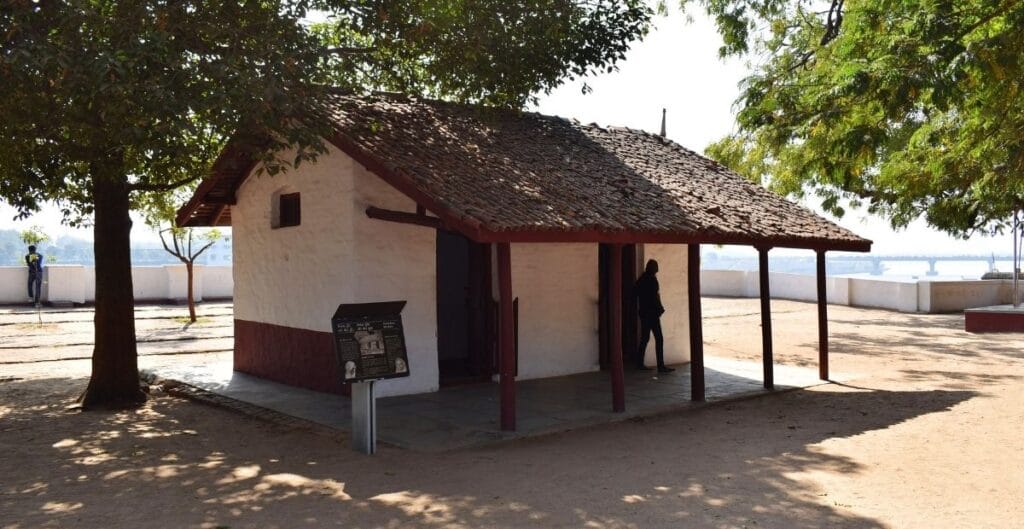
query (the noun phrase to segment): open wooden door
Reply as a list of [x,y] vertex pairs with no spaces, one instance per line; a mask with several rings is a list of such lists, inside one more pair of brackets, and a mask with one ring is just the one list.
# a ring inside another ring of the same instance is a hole
[[491,314],[493,299],[491,293],[491,254],[489,245],[476,243],[457,233],[441,230],[437,231],[437,315],[439,382],[441,386],[446,386],[487,381],[495,371],[493,360],[495,328]]

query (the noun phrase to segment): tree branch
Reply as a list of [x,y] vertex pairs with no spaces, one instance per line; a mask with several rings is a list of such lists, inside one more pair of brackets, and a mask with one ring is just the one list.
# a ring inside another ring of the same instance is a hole
[[[176,257],[182,260],[182,256],[177,252],[171,249],[165,240],[164,233],[169,231],[172,232],[172,241],[174,238],[173,230],[168,228],[158,231],[158,234],[163,247],[167,252]],[[175,241],[175,248],[177,248],[177,245]]]
[[358,47],[340,46],[338,47],[329,47],[325,50],[327,54],[342,55],[346,55],[367,54],[376,51],[376,48],[370,47]]
[[832,0],[831,6],[829,10],[824,34],[822,37],[820,44],[824,46],[838,37],[843,18],[843,8],[844,0]]
[[214,240],[210,241],[199,249],[192,257],[193,262],[205,251],[215,244],[218,241]]
[[1012,9],[1020,4],[1020,0],[1011,1],[1001,5],[993,11],[983,16],[972,24],[968,26],[958,34],[957,40],[962,39],[980,27],[996,18],[1005,14]]

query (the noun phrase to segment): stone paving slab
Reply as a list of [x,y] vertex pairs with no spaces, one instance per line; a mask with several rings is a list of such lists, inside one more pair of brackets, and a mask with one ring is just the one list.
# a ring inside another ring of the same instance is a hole
[[[68,329],[69,326],[76,326],[80,324],[65,324],[60,326],[47,324],[23,324],[14,328],[9,332],[0,332],[3,348],[15,349],[69,347],[94,344],[92,322],[88,322],[83,329]],[[138,321],[136,328],[136,338],[138,342],[148,342],[228,338],[232,338],[233,326],[229,325],[204,323],[188,326],[173,321],[157,320],[155,321]]]
[[[95,310],[93,306],[87,306],[71,308],[57,308],[45,307],[38,309],[27,306],[0,306],[0,326],[30,323],[37,323],[41,316],[45,323],[93,322]],[[169,319],[188,315],[187,305],[135,305],[135,321],[150,319]],[[200,317],[224,316],[233,317],[233,305],[229,303],[208,303],[204,302],[196,306]]]
[[[43,347],[33,348],[18,348],[0,347],[0,364],[17,363],[44,362],[62,360],[85,359],[91,358],[94,347],[91,343],[81,345]],[[197,339],[180,339],[160,341],[138,341],[137,348],[139,356],[174,354],[186,354],[228,351],[233,350],[234,341],[232,336],[225,338]]]
[[[381,442],[416,451],[433,452],[472,447],[504,440],[523,438],[689,409],[707,404],[689,401],[689,368],[684,365],[671,374],[661,375],[650,372],[626,372],[626,413],[611,413],[611,385],[606,371],[517,382],[517,432],[502,432],[499,427],[499,403],[498,384],[492,383],[446,388],[434,393],[378,399],[378,437]],[[201,367],[169,366],[147,370],[149,375],[186,384],[232,399],[325,426],[341,432],[349,432],[351,419],[349,398],[285,385],[232,371],[230,361]],[[718,358],[706,358],[706,395],[708,404],[770,393],[761,386],[762,366],[760,362],[748,362]],[[775,392],[823,384],[814,369],[775,365]]]
[[[0,309],[0,365],[24,363],[34,363],[91,358],[94,345],[94,309],[90,307],[67,309],[44,308],[39,311],[13,308]],[[202,304],[197,308],[200,320],[193,325],[182,321],[187,315],[187,308],[175,305],[139,306],[136,310],[136,336],[140,356],[230,351],[233,347],[233,318],[230,304]]]

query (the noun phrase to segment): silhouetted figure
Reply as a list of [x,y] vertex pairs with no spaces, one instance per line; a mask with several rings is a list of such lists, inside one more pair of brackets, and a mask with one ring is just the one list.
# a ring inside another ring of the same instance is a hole
[[665,311],[660,299],[659,284],[656,275],[658,271],[658,262],[652,259],[646,263],[645,271],[636,282],[635,290],[638,301],[638,310],[641,323],[641,337],[638,355],[638,369],[647,370],[644,360],[646,350],[651,334],[654,333],[657,364],[659,372],[666,373],[675,370],[666,366],[664,360],[664,340],[660,322],[660,317]]
[[28,253],[25,257],[25,261],[28,268],[28,297],[30,302],[34,302],[36,307],[40,307],[41,288],[43,273],[43,258],[42,254],[36,252],[36,248],[33,244],[28,247]]

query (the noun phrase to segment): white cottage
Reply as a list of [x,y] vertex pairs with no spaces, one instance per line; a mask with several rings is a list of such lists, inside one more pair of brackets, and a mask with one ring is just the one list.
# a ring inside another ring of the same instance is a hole
[[[687,290],[699,292],[699,248],[700,243],[754,245],[766,256],[771,246],[817,249],[822,297],[825,250],[868,251],[870,242],[743,179],[726,168],[660,136],[634,130],[582,125],[555,117],[384,95],[334,96],[331,113],[337,132],[318,161],[277,176],[256,176],[256,163],[229,146],[177,218],[182,226],[230,225],[233,229],[235,340],[235,370],[320,391],[345,392],[334,354],[330,318],[338,304],[407,299],[403,315],[411,374],[379,388],[386,395],[432,392],[451,384],[500,380],[502,428],[515,429],[515,380],[609,369],[614,409],[624,409],[622,364],[630,365],[638,342],[633,284],[646,259],[658,259],[666,314],[662,318],[668,363],[691,363],[695,399],[703,397],[699,294],[689,299]],[[770,331],[766,336],[766,385],[771,383]],[[823,376],[827,376],[827,342],[823,333]]]

